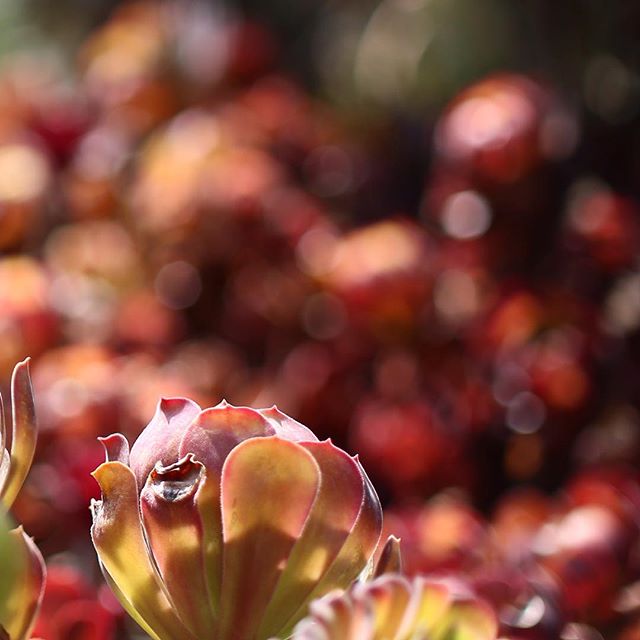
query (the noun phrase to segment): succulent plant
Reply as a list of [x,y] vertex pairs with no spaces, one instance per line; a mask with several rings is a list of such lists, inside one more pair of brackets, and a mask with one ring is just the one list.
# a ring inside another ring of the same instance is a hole
[[41,602],[45,578],[45,567],[41,554],[33,542],[20,527],[10,530],[6,510],[11,506],[25,479],[31,465],[36,443],[36,426],[33,396],[29,372],[28,358],[14,367],[11,386],[13,427],[10,450],[6,448],[6,434],[4,420],[4,410],[0,399],[0,515],[0,639],[21,640],[28,638]]
[[309,602],[337,588],[344,589],[371,566],[371,558],[380,536],[382,515],[378,497],[358,461],[327,441],[320,442],[308,428],[274,408],[257,410],[222,403],[204,410],[188,399],[161,399],[154,417],[131,448],[120,433],[103,439],[107,460],[93,473],[102,490],[102,499],[93,503],[92,537],[105,577],[127,611],[154,640],[237,640],[285,637],[305,614]]
[[497,623],[494,615],[484,603],[471,597],[458,598],[445,584],[418,577],[410,580],[399,574],[387,573],[368,583],[356,583],[346,592],[335,592],[311,604],[309,616],[301,621],[294,630],[292,640],[495,640],[497,632]]

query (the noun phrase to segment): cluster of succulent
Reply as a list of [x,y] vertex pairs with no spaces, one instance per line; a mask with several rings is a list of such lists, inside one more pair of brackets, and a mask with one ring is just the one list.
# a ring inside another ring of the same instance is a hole
[[[492,612],[477,599],[457,597],[448,587],[422,579],[410,583],[401,575],[398,541],[392,535],[373,564],[382,529],[382,509],[375,491],[356,457],[351,457],[328,440],[320,442],[309,429],[275,408],[258,410],[221,403],[205,410],[189,399],[173,398],[160,400],[156,413],[131,448],[119,432],[101,440],[108,459],[93,472],[100,486],[102,499],[93,502],[91,536],[105,580],[122,606],[153,640],[259,639],[293,637],[356,640],[400,640],[413,637],[470,640],[495,640],[497,627]],[[0,637],[7,640],[29,640],[42,602],[46,575],[42,554],[21,529],[7,530],[3,512],[0,533],[1,586],[0,601]],[[27,475],[36,442],[35,414],[27,361],[16,366],[12,382],[13,434],[10,451],[3,446],[2,489],[5,511]],[[92,619],[83,618],[78,577],[67,572],[68,601],[73,624],[65,627],[64,614],[44,609],[37,623],[40,632],[54,638],[74,630],[88,638],[90,625],[98,623],[96,607],[89,607]],[[66,574],[58,569],[54,589]]]
[[[128,640],[138,633],[123,608],[154,638],[354,638],[471,637],[498,634],[502,639],[633,640],[638,632],[638,464],[640,460],[640,227],[635,148],[620,156],[616,146],[634,126],[599,120],[590,107],[608,105],[586,73],[586,96],[564,95],[558,86],[526,72],[498,72],[480,77],[432,108],[330,103],[315,96],[286,71],[278,50],[285,46],[268,27],[209,3],[139,0],[122,4],[88,35],[67,67],[53,55],[23,52],[0,60],[0,379],[8,379],[14,363],[31,354],[40,442],[35,452],[26,384],[26,365],[18,365],[14,379],[15,434],[0,442],[3,509],[35,539],[49,569],[40,616],[10,623],[21,588],[0,577],[0,623],[13,640],[28,632],[44,640]],[[409,49],[414,26],[440,1],[405,3],[383,0],[362,34],[354,78],[374,84],[377,98],[402,96],[375,55],[388,30],[401,23]],[[43,575],[31,540],[5,522],[0,545],[1,576]],[[405,569],[377,570],[381,504],[386,508],[384,533],[400,535]],[[275,409],[243,409],[273,405],[311,427],[320,438]],[[401,49],[393,77],[415,58]],[[91,527],[100,563],[86,534]]]

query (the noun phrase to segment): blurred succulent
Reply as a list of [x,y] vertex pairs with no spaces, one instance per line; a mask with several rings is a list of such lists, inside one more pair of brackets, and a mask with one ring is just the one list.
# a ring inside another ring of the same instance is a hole
[[403,575],[388,573],[368,583],[358,583],[345,593],[336,592],[314,602],[310,607],[310,615],[299,623],[294,630],[293,640],[406,640],[417,638],[428,640],[491,640],[496,638],[497,623],[491,610],[483,603],[470,597],[459,598],[446,585],[419,577],[410,581]]
[[432,282],[431,266],[433,259],[433,249],[428,236],[417,224],[401,218],[374,223],[354,230],[339,238],[323,237],[315,230],[311,235],[303,238],[298,249],[305,267],[321,281],[329,294],[336,297],[349,313],[350,319],[354,324],[385,333],[391,329],[408,330],[417,320],[418,312],[428,295]]
[[105,577],[127,611],[154,640],[253,639],[287,636],[305,614],[309,602],[337,588],[346,589],[360,574],[368,572],[381,530],[381,508],[373,487],[358,462],[328,441],[320,442],[306,427],[274,408],[257,410],[222,404],[203,410],[191,400],[177,398],[161,400],[154,417],[131,448],[120,433],[102,439],[108,459],[93,473],[102,490],[102,500],[94,502],[92,536]]
[[13,428],[10,450],[6,448],[6,437],[4,421],[4,409],[0,401],[0,506],[0,637],[12,640],[24,640],[28,638],[40,605],[45,579],[45,567],[41,554],[33,542],[20,527],[9,531],[6,510],[11,506],[25,479],[32,462],[36,440],[36,427],[33,397],[29,372],[28,358],[14,367],[11,388],[13,412]]
[[48,565],[47,583],[40,612],[32,632],[33,637],[50,640],[115,640],[118,636],[118,621],[125,614],[105,584],[98,588],[89,581],[83,571],[70,562],[67,556],[61,556]]
[[52,282],[43,264],[38,260],[25,254],[6,254],[0,257],[0,375],[2,379],[10,373],[16,360],[28,352],[36,357],[51,348],[58,338],[58,316],[51,304],[50,294]]

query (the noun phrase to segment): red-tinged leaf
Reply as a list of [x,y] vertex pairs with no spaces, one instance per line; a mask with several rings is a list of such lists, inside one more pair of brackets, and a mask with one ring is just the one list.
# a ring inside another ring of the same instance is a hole
[[24,532],[20,527],[9,532],[9,550],[14,556],[18,570],[1,609],[0,624],[6,631],[12,640],[27,640],[34,624],[43,596],[46,571],[44,561],[40,552],[31,539]]
[[248,439],[232,450],[223,467],[221,492],[224,547],[220,612],[220,620],[217,633],[211,635],[218,640],[230,640],[255,637],[263,615],[277,583],[285,568],[293,546],[301,536],[319,492],[320,482],[320,469],[313,456],[303,446],[275,437]]
[[[289,621],[289,629],[298,620],[290,620],[292,612],[303,609],[315,586],[335,560],[347,537],[351,532],[358,516],[362,502],[364,489],[361,471],[357,463],[343,451],[327,442],[310,442],[302,444],[314,457],[319,466],[321,475],[320,491],[302,535],[292,550],[287,566],[279,581],[273,597],[268,607],[258,637],[267,637],[280,633],[286,636],[288,629],[283,629],[283,621]],[[332,587],[346,588],[349,584],[336,584]]]
[[213,607],[217,608],[220,596],[222,563],[222,526],[220,508],[220,479],[224,462],[231,450],[241,442],[249,438],[273,435],[274,431],[266,420],[258,412],[246,407],[233,407],[224,401],[215,407],[202,411],[184,433],[179,449],[180,457],[192,453],[198,461],[202,462],[207,467],[207,477],[198,493],[197,504],[204,530],[203,538],[206,543],[203,550],[208,589]]
[[[371,483],[364,472],[360,468],[363,491],[363,497],[358,516],[353,528],[335,559],[313,590],[307,599],[319,598],[334,589],[336,585],[348,586],[360,575],[374,552],[380,538],[382,527],[382,511],[379,500]],[[297,620],[306,615],[306,603],[298,610],[287,621],[283,628],[289,628],[292,621]]]
[[200,412],[200,407],[193,401],[183,398],[163,398],[158,404],[155,414],[151,421],[145,428],[132,446],[130,454],[130,466],[137,480],[139,490],[143,487],[149,474],[158,461],[165,466],[171,465],[181,457],[178,451],[180,442],[185,430]]
[[205,573],[203,558],[203,529],[196,503],[196,495],[205,474],[203,464],[193,461],[193,453],[184,458],[170,467],[157,466],[150,474],[141,494],[141,513],[150,548],[171,600],[182,619],[196,637],[206,639],[215,623]]
[[213,610],[217,611],[220,596],[222,564],[222,527],[220,503],[220,487],[222,467],[231,450],[246,439],[273,435],[274,431],[266,419],[253,409],[242,407],[233,407],[224,401],[215,407],[202,411],[185,431],[180,444],[179,453],[181,457],[192,453],[196,460],[204,464],[207,470],[206,478],[197,492],[196,502],[203,528],[203,560],[206,570],[207,585]]
[[93,525],[91,531],[93,542],[102,564],[130,605],[161,640],[194,640],[194,636],[190,633],[175,613],[164,591],[164,586],[157,574],[149,556],[139,514],[137,484],[132,471],[120,462],[105,462],[93,474],[102,489],[102,501],[93,504]]
[[12,377],[11,385],[13,425],[9,468],[1,490],[1,497],[6,509],[11,506],[24,482],[32,463],[37,437],[37,430],[34,401],[29,369],[30,358],[29,357],[15,366]]
[[256,411],[246,407],[235,407],[224,402],[215,407],[204,410],[200,414],[185,431],[180,443],[179,452],[181,457],[193,452],[196,460],[204,464],[210,473],[216,471],[220,473],[225,460],[233,448],[246,439],[257,437],[272,436],[275,432],[269,422]]

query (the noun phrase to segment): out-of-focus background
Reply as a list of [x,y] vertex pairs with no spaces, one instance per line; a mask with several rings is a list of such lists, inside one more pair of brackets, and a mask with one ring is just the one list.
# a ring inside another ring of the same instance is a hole
[[640,238],[640,3],[622,0],[481,0],[205,1],[3,0],[0,4],[0,376],[6,382],[14,362],[30,354],[41,430],[35,465],[14,511],[48,558],[50,581],[36,635],[46,640],[116,640],[137,635],[102,585],[88,537],[88,503],[98,490],[89,474],[103,458],[95,437],[120,430],[133,440],[152,415],[159,396],[189,395],[206,407],[225,398],[233,404],[278,407],[361,458],[387,509],[387,529],[402,535],[407,570],[445,573],[466,582],[487,598],[501,619],[504,639],[637,640],[640,636]]

